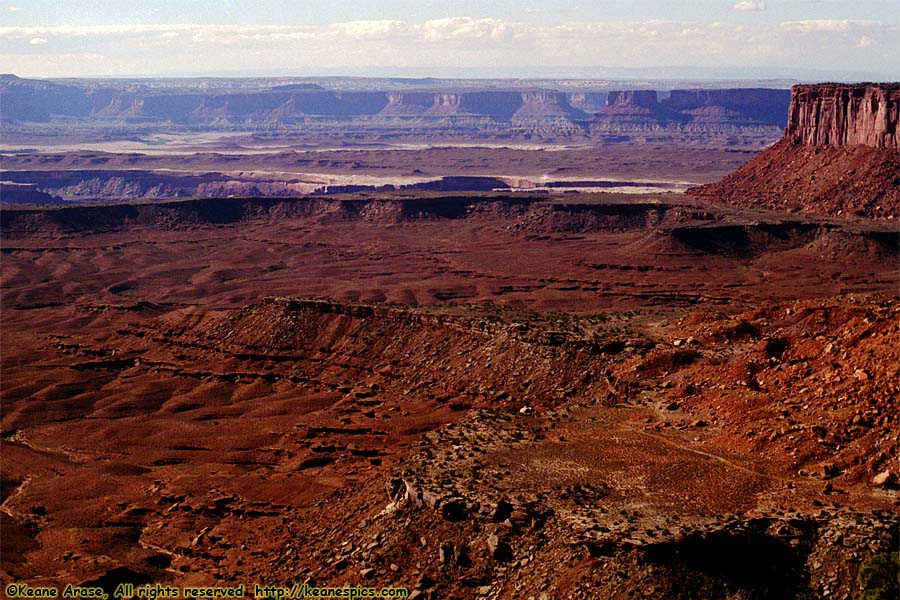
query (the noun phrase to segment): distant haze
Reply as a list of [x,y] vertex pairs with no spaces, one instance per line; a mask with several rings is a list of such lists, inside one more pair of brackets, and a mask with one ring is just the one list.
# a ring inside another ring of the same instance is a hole
[[293,2],[286,0],[176,2],[172,0],[112,3],[89,0],[74,2],[1,0],[0,11],[0,70],[27,77],[200,75],[333,75],[483,77],[643,77],[844,79],[900,79],[900,9],[896,0],[718,1],[667,2],[642,0],[524,2],[519,0],[437,2],[433,0],[333,0],[329,2]]

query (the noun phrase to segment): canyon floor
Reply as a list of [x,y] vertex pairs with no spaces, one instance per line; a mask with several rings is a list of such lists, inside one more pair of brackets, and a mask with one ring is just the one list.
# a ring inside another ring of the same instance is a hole
[[112,590],[118,582],[214,585],[233,583],[406,586],[419,598],[793,598],[856,597],[859,565],[898,547],[900,303],[898,298],[900,243],[894,223],[715,207],[679,194],[564,194],[415,192],[290,199],[244,198],[2,210],[2,583],[90,583]]
[[157,154],[142,148],[140,153],[76,150],[39,153],[9,153],[2,156],[1,180],[35,184],[42,190],[69,202],[195,197],[331,195],[356,191],[377,191],[406,187],[421,191],[488,191],[499,189],[553,191],[660,192],[678,190],[716,180],[748,162],[771,138],[744,145],[672,143],[665,138],[654,142],[579,144],[566,139],[557,144],[506,144],[499,148],[480,141],[434,146],[424,142],[415,147],[397,142],[336,149],[328,147],[328,140],[319,140],[320,147],[285,150],[250,143],[233,148],[220,144],[207,152],[196,148],[184,155],[164,144]]

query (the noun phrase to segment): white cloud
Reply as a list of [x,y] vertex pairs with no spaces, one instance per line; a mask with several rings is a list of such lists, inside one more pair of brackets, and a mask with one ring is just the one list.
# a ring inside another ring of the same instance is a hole
[[532,24],[488,18],[453,17],[416,23],[394,20],[351,21],[322,26],[294,25],[265,25],[148,24],[32,26],[0,26],[0,40],[29,40],[36,37],[118,39],[154,35],[168,38],[187,33],[195,42],[234,45],[245,41],[262,43],[293,42],[309,40],[391,40],[398,43],[419,41],[436,42],[459,40],[507,40],[515,38],[556,39],[583,38],[599,42],[598,36],[660,36],[681,37],[705,31],[710,34],[763,32],[773,36],[779,33],[813,33],[846,32],[852,30],[897,30],[875,20],[808,20],[783,22],[777,25],[736,25],[720,22],[706,23],[659,20],[635,21],[577,21],[549,24]]
[[[121,25],[61,26],[0,27],[0,37],[23,37],[46,34],[66,36],[108,36],[120,34],[136,34],[171,31],[182,31],[205,28],[201,25],[179,24],[141,24],[137,25],[123,24]],[[233,26],[218,26],[230,29]]]
[[335,33],[354,39],[385,39],[408,33],[409,29],[407,25],[403,22],[394,20],[375,20],[373,21],[358,21],[338,23],[331,26],[331,30]]
[[527,7],[523,10],[528,14],[537,14],[545,12],[545,8],[535,7]]
[[427,21],[423,24],[415,26],[415,30],[427,41],[433,42],[450,40],[491,38],[498,39],[504,37],[516,24],[508,24],[496,19],[486,18],[477,19],[469,17],[452,17],[448,18]]
[[882,24],[878,21],[870,20],[828,19],[820,19],[816,20],[806,20],[782,22],[779,27],[784,30],[799,33],[834,32],[844,32],[848,31],[852,28],[868,28],[877,27]]
[[[523,21],[461,16],[427,21],[401,20],[365,20],[316,25],[219,25],[190,23],[33,26],[0,26],[0,62],[7,71],[36,76],[162,73],[181,73],[196,64],[206,72],[272,69],[322,71],[353,67],[483,68],[530,67],[659,66],[663,59],[677,65],[708,66],[761,66],[762,55],[767,65],[801,65],[812,68],[896,71],[895,60],[872,53],[862,65],[858,64],[861,53],[849,51],[899,37],[897,23],[847,19],[770,22],[648,20],[640,21]],[[80,52],[106,56],[103,61],[90,64],[73,62]]]
[[767,7],[766,2],[762,1],[756,1],[745,0],[738,2],[733,6],[733,10],[740,11],[765,11]]

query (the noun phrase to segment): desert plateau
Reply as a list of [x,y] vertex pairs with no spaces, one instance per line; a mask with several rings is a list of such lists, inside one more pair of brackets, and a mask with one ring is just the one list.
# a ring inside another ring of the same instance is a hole
[[[302,598],[324,593],[427,599],[569,599],[888,600],[897,598],[900,557],[900,84],[758,78],[208,77],[32,77],[0,75],[0,585],[6,598],[53,592],[109,598],[202,597]],[[30,44],[40,53],[58,31],[33,30]],[[735,11],[763,12],[766,3],[739,2]],[[274,26],[246,38],[253,45],[276,31]]]

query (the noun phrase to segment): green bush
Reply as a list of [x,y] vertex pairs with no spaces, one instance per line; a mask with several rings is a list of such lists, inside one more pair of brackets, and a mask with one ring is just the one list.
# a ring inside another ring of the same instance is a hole
[[867,559],[861,564],[858,576],[858,582],[863,591],[861,600],[897,600],[900,596],[900,552],[889,552],[875,555]]

